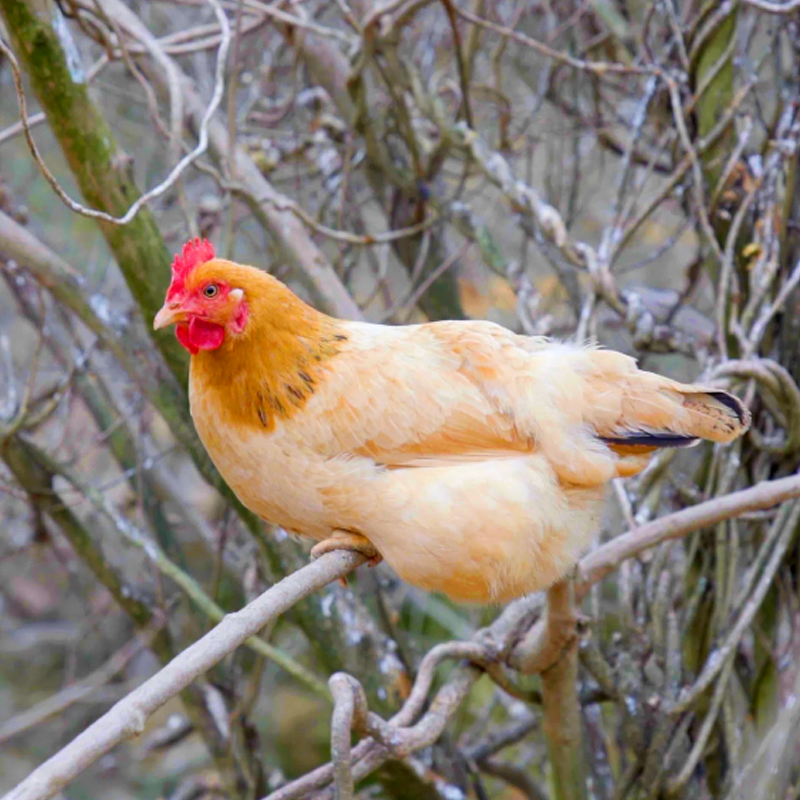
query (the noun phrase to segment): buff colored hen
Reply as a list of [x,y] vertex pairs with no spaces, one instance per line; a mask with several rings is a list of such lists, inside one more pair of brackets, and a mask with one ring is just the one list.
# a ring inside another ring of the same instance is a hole
[[747,430],[750,415],[737,398],[717,389],[682,384],[638,369],[632,358],[615,352],[521,336],[489,322],[444,322],[398,327],[336,320],[314,310],[266,272],[217,258],[209,242],[189,242],[174,262],[172,282],[154,327],[176,324],[179,341],[191,352],[190,400],[195,426],[214,463],[245,505],[269,522],[320,541],[312,553],[343,547],[384,559],[407,582],[467,602],[501,602],[552,585],[574,565],[597,526],[605,485],[613,478],[640,472],[656,448],[685,446],[702,439],[728,443]]

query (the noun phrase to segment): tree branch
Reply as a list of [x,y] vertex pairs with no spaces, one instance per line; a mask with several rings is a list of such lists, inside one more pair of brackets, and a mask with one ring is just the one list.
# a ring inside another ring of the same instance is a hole
[[585,759],[582,745],[581,712],[577,691],[578,665],[574,587],[571,578],[558,583],[548,591],[548,612],[547,616],[548,638],[557,641],[568,641],[556,663],[541,672],[543,703],[543,724],[549,756],[552,768],[555,800],[584,800],[588,797],[584,768]]
[[298,602],[332,581],[348,574],[365,561],[364,557],[356,553],[337,551],[323,556],[288,576],[265,592],[256,600],[237,612],[228,615],[211,631],[172,660],[168,665],[117,704],[64,748],[38,768],[2,800],[44,800],[55,794],[91,764],[117,744],[142,732],[148,717],[169,699]]
[[643,525],[634,530],[613,539],[579,561],[579,572],[581,579],[576,589],[578,597],[584,596],[590,586],[598,582],[615,569],[625,560],[666,541],[681,538],[689,533],[754,510],[770,508],[800,495],[800,474],[772,481],[764,481],[750,488],[712,499]]

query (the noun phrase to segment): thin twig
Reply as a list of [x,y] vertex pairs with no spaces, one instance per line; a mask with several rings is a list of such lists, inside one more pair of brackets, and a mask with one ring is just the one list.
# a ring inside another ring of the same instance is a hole
[[72,211],[91,218],[118,225],[127,225],[147,203],[168,191],[176,182],[188,166],[207,150],[209,142],[208,126],[222,99],[224,87],[225,64],[231,39],[230,28],[227,18],[218,0],[206,0],[212,7],[217,17],[222,35],[217,57],[214,92],[200,125],[198,144],[193,150],[184,156],[172,170],[165,180],[144,194],[135,201],[124,215],[117,217],[100,210],[87,208],[70,197],[60,185],[42,158],[38,148],[31,134],[21,71],[15,55],[8,45],[0,38],[0,50],[6,55],[12,68],[22,124],[26,140],[32,155],[47,181],[58,196]]
[[457,14],[468,21],[509,38],[534,50],[547,57],[567,66],[602,77],[608,74],[659,75],[661,71],[654,67],[643,67],[629,66],[612,62],[598,62],[586,61],[573,57],[562,51],[554,49],[517,31],[497,24],[475,15],[455,4],[455,9]]
[[6,721],[0,728],[0,744],[1,744],[58,714],[95,692],[101,686],[109,681],[113,676],[122,671],[132,658],[148,645],[149,641],[163,626],[168,619],[163,615],[109,658],[104,664],[82,679],[66,687],[53,695]]

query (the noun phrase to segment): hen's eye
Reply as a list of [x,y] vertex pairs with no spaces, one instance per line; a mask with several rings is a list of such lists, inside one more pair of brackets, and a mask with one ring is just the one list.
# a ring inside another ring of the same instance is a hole
[[214,284],[210,284],[205,287],[203,291],[204,295],[208,298],[214,298],[218,293],[218,287]]

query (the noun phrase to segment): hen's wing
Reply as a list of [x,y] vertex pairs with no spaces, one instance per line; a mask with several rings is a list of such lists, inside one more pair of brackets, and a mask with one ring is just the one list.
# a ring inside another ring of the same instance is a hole
[[646,457],[655,447],[687,445],[701,438],[727,442],[747,428],[747,413],[736,398],[717,390],[684,385],[637,369],[634,360],[622,354],[516,335],[499,326],[484,322],[445,322],[401,328],[387,328],[352,323],[349,349],[337,360],[336,387],[321,405],[320,424],[311,430],[315,446],[331,456],[366,456],[391,469],[515,457],[535,451],[544,454],[561,482],[578,486],[595,486],[619,474],[632,474],[646,464]]
[[[303,434],[308,444],[329,456],[365,455],[390,468],[435,465],[515,456],[532,451],[533,441],[517,429],[513,409],[494,406],[467,366],[473,349],[500,357],[500,342],[513,334],[488,323],[443,323],[395,328],[352,323],[347,325],[348,345],[334,362],[319,395],[313,419],[303,419]],[[471,340],[471,346],[464,348],[457,343],[465,338]]]

